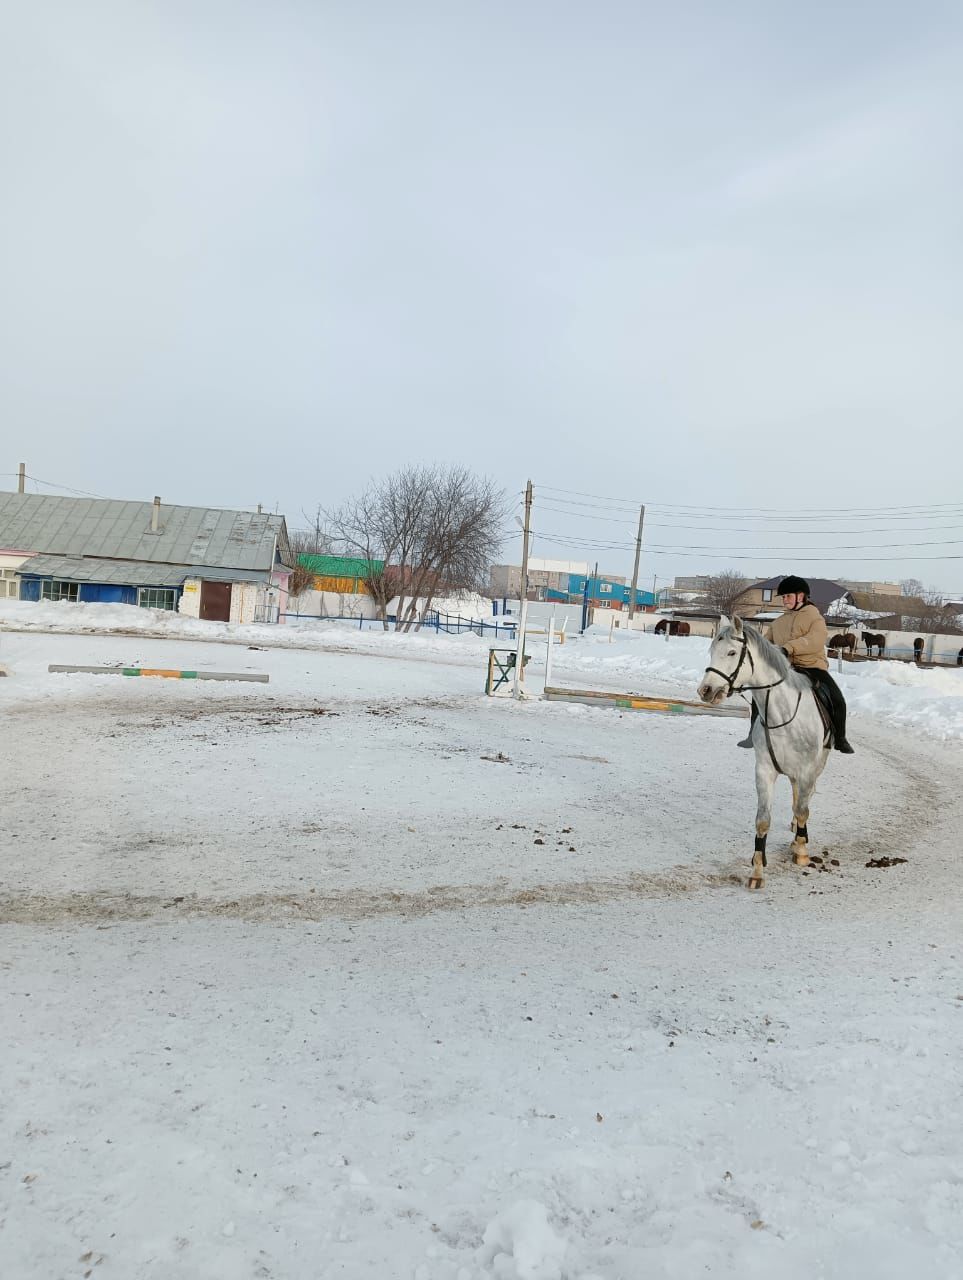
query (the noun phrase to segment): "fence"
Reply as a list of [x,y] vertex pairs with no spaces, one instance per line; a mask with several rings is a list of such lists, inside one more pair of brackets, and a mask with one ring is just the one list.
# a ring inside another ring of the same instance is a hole
[[[316,624],[323,623],[348,624],[354,628],[362,630],[366,629],[383,630],[384,625],[381,619],[362,616],[345,615],[335,616],[287,612],[280,615],[281,621],[288,623],[293,621],[296,626],[299,620]],[[395,615],[388,615],[387,619],[389,626],[393,626],[396,620]]]
[[[447,614],[428,613],[422,621],[422,630],[434,630],[439,633],[458,634],[469,632],[481,636],[490,636],[514,639],[516,634],[516,623],[489,622]],[[302,620],[307,622],[349,624],[360,630],[368,629],[383,630],[385,626],[380,619],[361,616],[320,617],[316,614],[292,613],[280,615],[285,622]],[[396,615],[387,615],[387,623],[393,628],[397,620]]]
[[510,622],[487,622],[477,619],[433,612],[425,615],[423,627],[450,634],[459,634],[467,632],[483,636],[514,638],[516,634],[517,624],[514,620]]

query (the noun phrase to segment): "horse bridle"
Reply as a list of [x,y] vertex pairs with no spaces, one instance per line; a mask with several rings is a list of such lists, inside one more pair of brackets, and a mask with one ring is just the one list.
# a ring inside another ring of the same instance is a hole
[[[748,656],[750,671],[754,673],[754,663],[747,636],[733,639],[742,645],[742,650],[735,668],[731,674],[710,666],[705,669],[706,674],[711,672],[720,676],[728,685],[727,697],[731,696],[736,690],[736,680],[744,662]],[[783,682],[786,677],[782,677],[771,685],[754,686],[742,685],[738,687],[740,692],[746,691],[770,689]]]

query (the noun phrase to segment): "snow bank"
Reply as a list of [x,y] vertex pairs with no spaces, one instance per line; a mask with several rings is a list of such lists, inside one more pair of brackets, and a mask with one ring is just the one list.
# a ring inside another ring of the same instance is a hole
[[333,649],[363,652],[403,653],[412,657],[433,655],[456,661],[463,650],[468,661],[480,661],[492,641],[469,633],[450,635],[428,631],[400,633],[369,623],[361,630],[357,623],[319,619],[301,620],[297,626],[223,623],[190,618],[168,611],[146,609],[131,605],[88,603],[3,601],[0,605],[0,630],[35,631],[63,634],[131,634],[158,639],[197,640],[275,649],[323,650]]

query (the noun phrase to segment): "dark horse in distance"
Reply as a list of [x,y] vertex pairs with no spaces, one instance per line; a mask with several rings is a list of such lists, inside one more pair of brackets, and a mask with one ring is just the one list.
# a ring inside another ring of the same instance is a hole
[[878,658],[882,659],[886,644],[886,639],[884,634],[863,632],[861,638],[863,644],[866,648],[868,656],[872,656],[872,649],[876,648],[878,652]]

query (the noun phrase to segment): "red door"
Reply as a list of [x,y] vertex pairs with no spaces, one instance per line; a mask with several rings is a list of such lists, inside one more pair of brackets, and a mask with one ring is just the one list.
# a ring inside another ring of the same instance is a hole
[[222,621],[230,621],[231,597],[231,583],[202,581],[201,588],[200,618],[205,620]]

